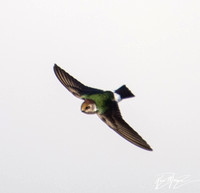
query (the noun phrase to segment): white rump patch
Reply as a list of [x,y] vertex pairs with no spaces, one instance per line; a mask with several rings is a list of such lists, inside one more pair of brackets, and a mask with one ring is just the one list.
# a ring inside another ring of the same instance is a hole
[[122,100],[120,95],[114,92],[114,97],[115,101],[120,102]]

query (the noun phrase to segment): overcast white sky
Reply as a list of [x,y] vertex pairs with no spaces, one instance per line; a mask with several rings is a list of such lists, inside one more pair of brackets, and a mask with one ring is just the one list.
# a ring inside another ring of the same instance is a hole
[[[159,179],[159,175],[168,172],[174,172],[176,181],[184,175],[190,175],[189,180],[200,180],[199,170],[200,166],[200,122],[199,118],[200,112],[200,6],[199,0],[122,0],[17,0],[1,0],[0,8],[0,105],[0,193],[134,193],[156,193],[170,192],[177,193],[200,192],[200,182],[191,182],[180,187],[176,187],[172,184],[156,189],[155,183]],[[115,90],[123,84],[127,85],[137,97],[125,100],[120,103],[121,112],[124,118],[152,147],[155,151],[149,152],[136,147],[119,136],[109,128],[95,115],[86,115],[80,112],[81,101],[69,93],[59,82],[53,72],[53,63],[57,64],[86,85],[103,89]]]

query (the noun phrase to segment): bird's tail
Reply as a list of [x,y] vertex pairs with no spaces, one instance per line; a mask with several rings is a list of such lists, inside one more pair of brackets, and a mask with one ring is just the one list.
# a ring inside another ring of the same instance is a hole
[[122,86],[116,90],[115,89],[115,93],[119,94],[121,99],[121,100],[126,98],[135,97],[135,95],[125,86],[127,85],[124,85]]

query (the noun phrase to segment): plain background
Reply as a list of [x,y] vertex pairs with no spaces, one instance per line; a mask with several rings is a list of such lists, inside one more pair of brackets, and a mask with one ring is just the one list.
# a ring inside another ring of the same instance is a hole
[[[189,183],[176,189],[166,186],[160,189],[154,187],[160,173],[173,172],[177,178],[184,175],[190,175],[189,180],[200,180],[200,159],[199,152],[200,144],[199,135],[200,123],[199,119],[200,111],[200,13],[199,9],[200,5],[198,0],[133,0],[29,0],[1,0],[0,5],[0,142],[0,193],[80,193],[147,193],[162,192],[184,193],[200,191],[200,182]],[[115,90],[125,83],[137,97],[122,101],[119,105],[124,119],[154,148],[153,152],[144,151],[128,142],[119,136],[109,128],[95,115],[86,115],[80,112],[81,101],[69,93],[58,81],[53,71],[54,62],[86,85],[106,90]]]

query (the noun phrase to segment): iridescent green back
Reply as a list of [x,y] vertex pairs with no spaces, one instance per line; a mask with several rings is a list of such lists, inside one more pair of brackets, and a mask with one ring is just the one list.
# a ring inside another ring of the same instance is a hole
[[87,95],[83,95],[82,98],[84,99],[88,99],[93,100],[96,104],[98,111],[99,114],[103,114],[105,111],[109,109],[111,104],[114,99],[114,96],[112,92],[110,91],[105,91],[105,92],[97,94]]

